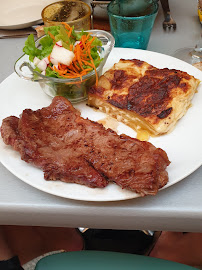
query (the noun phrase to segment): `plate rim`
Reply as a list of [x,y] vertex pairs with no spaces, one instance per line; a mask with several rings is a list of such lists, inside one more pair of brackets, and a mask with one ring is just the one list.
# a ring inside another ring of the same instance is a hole
[[[2,23],[2,20],[0,20],[0,29],[3,30],[15,30],[27,28],[36,25],[41,24],[43,21],[41,15],[41,12],[40,13],[40,14],[34,14],[34,18],[30,20],[26,11],[27,22],[21,19],[22,22],[19,22],[19,19],[17,23],[13,23],[13,21],[10,23]],[[12,4],[15,4],[13,0],[6,0],[6,4],[4,4],[5,6],[0,11],[0,16],[1,18],[6,16],[7,18],[9,15],[7,13],[9,6],[12,6]],[[49,4],[53,3],[51,2],[56,2],[56,0],[35,0],[31,2],[33,3],[32,4],[40,6],[41,11],[42,11],[43,8]],[[30,5],[29,1],[23,0],[19,0],[19,5],[18,12],[20,12],[20,10],[27,7],[28,9],[30,6]],[[31,14],[32,11],[33,13],[33,9],[29,9]],[[23,13],[23,18],[25,15],[23,11]],[[6,11],[5,10],[6,7]]]
[[22,23],[14,25],[15,24],[7,25],[0,25],[0,29],[3,30],[18,30],[28,28],[32,26],[38,25],[42,23],[44,21],[41,19],[36,19],[38,20],[31,21],[24,23]]

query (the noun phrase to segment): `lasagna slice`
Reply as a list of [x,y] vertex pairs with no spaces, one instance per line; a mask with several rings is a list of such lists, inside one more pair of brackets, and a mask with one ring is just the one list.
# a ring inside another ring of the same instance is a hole
[[103,74],[99,79],[97,86],[93,86],[89,91],[88,100],[88,105],[95,107],[121,121],[137,131],[137,137],[141,140],[148,140],[149,136],[158,136],[170,132],[175,126],[177,122],[187,111],[191,104],[192,99],[197,90],[200,81],[187,73],[179,70],[165,68],[161,69],[156,68],[146,62],[135,59],[131,60],[126,60],[122,59],[117,63],[114,66]]

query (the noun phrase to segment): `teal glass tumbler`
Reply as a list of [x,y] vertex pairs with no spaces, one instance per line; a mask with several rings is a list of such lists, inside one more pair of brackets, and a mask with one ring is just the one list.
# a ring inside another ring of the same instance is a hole
[[114,0],[110,2],[107,8],[109,19],[111,32],[115,39],[115,46],[118,47],[130,48],[141,49],[147,49],[150,37],[153,27],[156,16],[158,12],[159,5],[157,0]]

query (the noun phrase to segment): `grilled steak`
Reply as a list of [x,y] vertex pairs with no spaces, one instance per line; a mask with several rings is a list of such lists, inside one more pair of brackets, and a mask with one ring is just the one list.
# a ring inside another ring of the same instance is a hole
[[73,107],[69,101],[62,97],[55,97],[50,106],[34,111],[30,109],[25,109],[19,119],[13,115],[4,119],[1,128],[1,134],[5,144],[10,145],[20,153],[22,160],[31,163],[40,168],[44,171],[44,178],[47,180],[60,180],[66,182],[72,182],[82,184],[91,187],[96,187],[103,188],[111,181],[122,187],[136,192],[143,196],[148,194],[155,195],[159,188],[163,187],[168,181],[168,175],[166,169],[170,162],[169,161],[166,153],[161,149],[157,148],[150,143],[142,141],[123,135],[118,135],[110,129],[106,129],[100,124],[81,117],[80,112]]

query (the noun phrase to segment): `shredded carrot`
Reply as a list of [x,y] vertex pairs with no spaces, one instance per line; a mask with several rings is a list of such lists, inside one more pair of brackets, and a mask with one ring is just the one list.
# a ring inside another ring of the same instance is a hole
[[78,73],[80,70],[80,69],[77,63],[78,62],[73,61],[72,64],[76,69]]
[[76,73],[78,73],[78,71],[72,63],[71,63],[69,67],[69,68],[75,72]]
[[61,75],[63,75],[67,73],[67,66],[63,64],[59,63],[58,64],[58,71],[59,69],[58,73]]
[[68,66],[60,63],[58,64],[61,69],[66,69],[67,67]]
[[82,44],[85,49],[86,49],[86,44],[87,38],[84,34],[81,39]]
[[[83,79],[83,76],[89,73],[90,71],[95,70],[96,82],[96,86],[98,82],[98,75],[96,69],[91,53],[92,44],[96,37],[92,37],[89,32],[87,35],[83,35],[80,41],[82,41],[75,46],[72,45],[74,44],[70,44],[69,50],[74,52],[74,57],[72,62],[69,66],[63,65],[65,64],[58,63],[58,68],[55,66],[52,67],[49,63],[50,68],[55,71],[59,73],[58,74],[64,78],[72,79],[75,78],[80,78],[81,83]],[[68,23],[62,22],[62,24],[64,27],[67,33],[68,37],[71,37],[73,30],[74,29],[67,24]],[[54,41],[55,37],[50,33],[52,32],[47,32]],[[50,62],[50,54],[48,58]]]
[[90,46],[95,39],[95,37],[94,37],[89,41],[88,42],[88,48]]
[[61,22],[62,26],[63,24],[68,31],[71,27],[65,22]]
[[55,38],[53,34],[49,31],[48,32],[49,36],[54,40],[55,40]]
[[75,48],[75,55],[77,60],[79,64],[81,69],[83,70],[83,67],[81,59],[81,48],[78,44]]
[[94,67],[91,62],[90,64],[89,62],[82,59],[82,62],[86,65],[90,66],[94,68]]
[[69,29],[68,37],[70,37],[72,32],[72,28]]
[[70,44],[70,51],[73,51],[73,44]]

